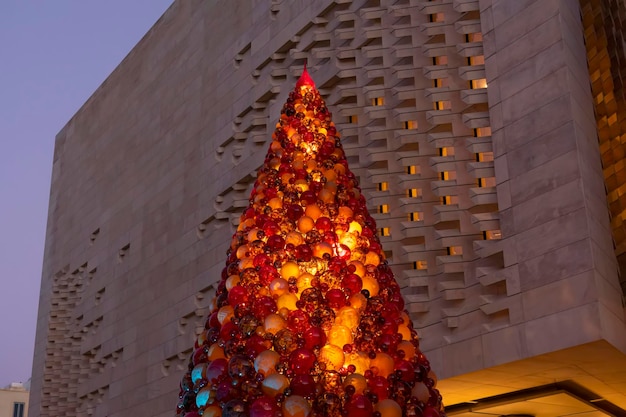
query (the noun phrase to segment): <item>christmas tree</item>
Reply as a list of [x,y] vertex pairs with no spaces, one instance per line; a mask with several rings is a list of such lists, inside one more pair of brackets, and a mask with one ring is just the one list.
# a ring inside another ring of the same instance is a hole
[[363,417],[444,416],[441,397],[435,387],[436,378],[422,352],[397,283],[381,248],[374,219],[370,215],[356,178],[350,170],[330,113],[305,68],[304,72],[283,107],[266,157],[251,193],[249,206],[243,213],[227,254],[226,263],[204,331],[197,339],[188,369],[181,382],[177,415],[181,417],[315,417],[328,416]]

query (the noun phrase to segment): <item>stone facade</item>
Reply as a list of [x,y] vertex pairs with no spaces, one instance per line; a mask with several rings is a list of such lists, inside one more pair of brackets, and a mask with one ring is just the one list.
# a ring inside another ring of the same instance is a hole
[[603,401],[626,409],[626,321],[614,240],[620,257],[620,221],[609,217],[605,180],[613,206],[611,183],[622,173],[619,155],[607,166],[608,147],[593,111],[600,89],[588,71],[585,41],[599,29],[587,15],[610,3],[613,16],[624,16],[620,2],[557,0],[325,0],[176,1],[57,136],[55,151],[29,416],[170,416],[177,400],[178,384],[225,260],[225,251],[245,205],[282,105],[305,63],[334,115],[351,168],[360,181],[425,350],[439,376],[445,404],[452,406],[560,381],[571,381],[602,397]]

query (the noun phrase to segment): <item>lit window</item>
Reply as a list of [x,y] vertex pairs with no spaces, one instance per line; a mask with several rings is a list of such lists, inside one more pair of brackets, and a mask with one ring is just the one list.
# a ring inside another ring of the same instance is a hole
[[463,252],[462,247],[463,246],[450,246],[452,247],[448,247],[447,250],[448,255],[462,255]]
[[417,129],[417,122],[415,121],[405,121],[404,124],[404,129],[410,130],[415,129]]
[[448,59],[447,56],[438,56],[432,58],[433,65],[445,65],[448,63]]
[[24,411],[25,403],[19,402],[15,402],[13,408],[13,417],[23,417],[24,415]]
[[487,83],[486,79],[482,79],[470,80],[470,88],[473,89],[482,89],[487,88]]
[[429,17],[430,22],[443,22],[444,20],[444,13],[441,12],[439,13],[430,14]]
[[390,236],[390,229],[387,227],[382,227],[384,228],[380,228],[379,231],[380,236]]
[[358,122],[358,116],[356,115],[350,115],[352,116],[348,116],[348,119],[349,123],[353,124],[357,124]]
[[381,214],[385,214],[389,213],[389,208],[388,204],[383,204],[378,207],[378,212]]
[[499,230],[490,230],[486,231],[483,231],[483,236],[484,240],[496,240],[501,239],[501,231]]
[[440,179],[444,181],[455,180],[456,178],[456,171],[444,171],[440,173]]
[[410,221],[415,222],[424,220],[423,219],[423,212],[413,212],[408,215]]
[[442,157],[449,156],[453,156],[454,154],[454,147],[443,147],[439,149],[440,156],[444,156]]
[[474,137],[478,137],[491,136],[491,128],[489,127],[484,127],[480,128],[475,128],[474,131]]
[[480,42],[483,40],[482,33],[478,32],[476,33],[474,33],[466,34],[466,42]]
[[442,110],[451,109],[451,101],[447,100],[443,101],[436,101],[434,104],[435,111],[436,110]]
[[427,261],[423,260],[419,260],[421,261],[415,261],[413,264],[413,269],[418,270],[426,270],[427,268]]
[[482,55],[478,55],[478,56],[467,57],[468,63],[470,65],[483,65],[485,62],[484,56]]
[[494,152],[481,152],[476,154],[477,158],[477,162],[485,162],[492,161],[494,160],[493,153]]
[[421,190],[416,188],[412,188],[407,190],[407,196],[410,198],[417,198],[421,196]]
[[378,184],[378,190],[381,191],[388,191],[388,182],[382,182]]
[[449,86],[450,82],[449,83],[449,78],[439,78],[437,79],[433,79],[433,87],[438,88],[446,87]]
[[440,204],[443,205],[452,205],[457,204],[458,200],[458,197],[456,196],[443,196],[441,197],[440,198]]
[[496,182],[494,177],[488,177],[486,178],[478,178],[477,183],[478,181],[478,187],[482,188],[489,187],[494,187],[496,186]]
[[417,173],[417,169],[416,166],[407,166],[407,174],[411,175],[415,175]]
[[383,106],[384,104],[384,98],[382,97],[376,97],[372,99],[372,105],[375,106]]

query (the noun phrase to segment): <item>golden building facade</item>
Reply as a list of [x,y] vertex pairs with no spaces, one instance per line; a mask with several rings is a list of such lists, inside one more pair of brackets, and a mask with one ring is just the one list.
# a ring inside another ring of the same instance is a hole
[[306,62],[337,123],[350,166],[358,177],[425,351],[438,377],[449,415],[471,416],[477,413],[553,415],[588,412],[590,416],[615,415],[626,408],[626,323],[618,260],[622,258],[624,98],[623,87],[624,50],[618,41],[625,11],[620,1],[530,0],[442,0],[176,1],[57,136],[31,393],[30,416],[171,416],[177,399],[179,381],[221,271],[230,237],[244,208],[284,100]]

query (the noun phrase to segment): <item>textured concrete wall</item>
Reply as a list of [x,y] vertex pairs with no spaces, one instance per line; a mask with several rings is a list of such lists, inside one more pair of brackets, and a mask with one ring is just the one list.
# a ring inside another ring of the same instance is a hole
[[[447,377],[603,338],[624,350],[624,317],[616,287],[617,269],[612,247],[577,3],[552,0],[520,1],[417,0],[177,1],[57,136],[55,151],[31,399],[31,416],[86,415],[114,417],[136,415],[170,416],[176,403],[178,382],[224,264],[226,247],[243,208],[285,98],[305,62],[334,115],[352,169],[358,176],[382,235],[382,240],[434,370]],[[563,323],[580,323],[576,332]]]

